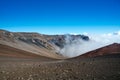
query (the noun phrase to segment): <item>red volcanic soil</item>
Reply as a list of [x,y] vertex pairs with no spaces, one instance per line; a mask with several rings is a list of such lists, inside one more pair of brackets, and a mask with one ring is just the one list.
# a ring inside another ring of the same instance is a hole
[[91,51],[87,53],[81,55],[75,58],[83,57],[81,58],[88,57],[95,57],[99,56],[112,55],[116,54],[114,55],[119,54],[120,54],[120,44],[116,43],[109,45],[95,50],[93,51]]
[[0,58],[21,58],[30,59],[28,58],[33,59],[42,59],[40,60],[45,59],[52,59],[47,57],[42,56],[32,53],[22,50],[18,49],[5,45],[0,44]]

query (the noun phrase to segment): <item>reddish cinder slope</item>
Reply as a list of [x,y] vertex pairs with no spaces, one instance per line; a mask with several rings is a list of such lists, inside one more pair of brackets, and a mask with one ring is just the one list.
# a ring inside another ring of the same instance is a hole
[[93,51],[88,52],[77,57],[75,58],[80,58],[83,57],[81,58],[86,57],[94,57],[107,55],[114,54],[119,54],[120,52],[120,44],[116,43],[109,45],[95,50]]

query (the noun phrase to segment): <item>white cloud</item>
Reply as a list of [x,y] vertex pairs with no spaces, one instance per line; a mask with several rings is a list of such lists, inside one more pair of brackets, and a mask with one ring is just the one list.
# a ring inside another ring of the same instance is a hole
[[87,32],[83,32],[83,35],[88,35],[88,33]]
[[98,35],[92,34],[86,34],[90,37],[90,41],[83,41],[82,39],[78,39],[71,42],[71,40],[69,39],[71,39],[69,35],[67,35],[66,40],[66,46],[65,44],[64,48],[60,49],[59,51],[62,55],[70,57],[74,57],[82,54],[96,49],[110,44],[115,43],[120,43],[120,31],[117,31],[119,32],[115,32],[118,34],[111,33]]

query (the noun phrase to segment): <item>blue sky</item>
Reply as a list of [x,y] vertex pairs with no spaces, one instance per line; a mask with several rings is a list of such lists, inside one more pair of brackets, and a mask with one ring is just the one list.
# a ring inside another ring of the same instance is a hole
[[27,32],[37,32],[45,34],[55,34],[74,33],[81,33],[85,32],[92,33],[105,33],[112,32],[120,30],[120,0],[0,0],[0,29],[4,29],[12,31]]

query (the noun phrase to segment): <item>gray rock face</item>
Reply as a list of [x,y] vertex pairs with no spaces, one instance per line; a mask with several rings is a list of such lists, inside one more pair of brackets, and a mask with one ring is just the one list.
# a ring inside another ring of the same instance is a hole
[[66,41],[67,37],[69,37],[69,41],[72,42],[74,40],[81,39],[87,41],[89,40],[89,37],[84,35],[72,35],[66,34],[68,35],[53,35],[53,38],[48,41],[51,43],[53,43],[57,46],[61,48],[63,48],[66,43],[67,39]]

